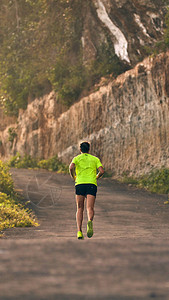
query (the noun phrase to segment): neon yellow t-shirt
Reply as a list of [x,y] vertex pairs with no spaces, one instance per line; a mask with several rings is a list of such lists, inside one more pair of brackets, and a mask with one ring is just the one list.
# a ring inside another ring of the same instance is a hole
[[73,158],[72,163],[76,164],[75,165],[76,178],[75,185],[79,184],[83,184],[87,183],[94,184],[97,186],[97,181],[96,177],[97,173],[97,169],[102,165],[99,159],[99,158],[96,157],[88,153],[83,153]]

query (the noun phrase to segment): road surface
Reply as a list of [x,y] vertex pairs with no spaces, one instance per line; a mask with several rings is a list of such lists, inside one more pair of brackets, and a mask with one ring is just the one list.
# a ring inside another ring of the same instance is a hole
[[22,169],[18,170],[11,170],[16,186],[23,191],[24,197],[29,201],[29,205],[37,216],[40,226],[32,228],[18,228],[6,230],[4,237],[0,239],[0,299],[5,300],[37,300],[41,299],[48,300],[90,300],[126,300],[169,299],[169,205],[163,205],[168,196],[152,194],[108,179],[103,179],[99,181],[94,223],[94,235],[90,240],[86,236],[86,229],[87,219],[85,214],[83,226],[85,240],[76,240],[76,234],[74,185],[69,175],[57,174],[46,171],[26,170]]

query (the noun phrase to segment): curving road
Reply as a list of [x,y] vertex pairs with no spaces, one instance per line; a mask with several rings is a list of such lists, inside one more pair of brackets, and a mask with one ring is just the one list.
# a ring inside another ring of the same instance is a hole
[[90,240],[86,236],[86,213],[84,220],[84,228],[85,240],[76,240],[75,207],[73,182],[68,175],[56,174],[45,171],[23,170],[16,170],[11,170],[16,186],[23,191],[25,199],[29,200],[29,205],[34,211],[41,226],[34,228],[18,228],[5,230],[5,237],[0,239],[0,299],[5,300],[37,300],[41,299],[48,300],[81,300],[85,299],[97,300],[101,299],[126,300],[169,299],[169,206],[164,204],[168,197],[162,195],[156,195],[127,186],[108,179],[103,179],[99,181],[94,224],[95,235]]

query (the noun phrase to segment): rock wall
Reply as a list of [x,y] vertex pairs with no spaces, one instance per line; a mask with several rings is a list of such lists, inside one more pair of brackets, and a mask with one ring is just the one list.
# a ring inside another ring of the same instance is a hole
[[[74,104],[70,109],[64,112],[57,102],[56,96],[53,92],[29,104],[26,111],[20,111],[17,123],[12,124],[0,132],[0,140],[2,141],[3,151],[0,158],[5,159],[14,154],[18,151],[22,154],[27,153],[35,157],[46,158],[53,156],[57,153],[63,162],[70,163],[72,157],[78,154],[79,144],[82,140],[87,140],[91,142],[91,152],[100,157],[106,169],[112,171],[116,176],[125,172],[129,174],[139,174],[149,172],[152,168],[169,167],[169,52],[159,55],[155,58],[151,57],[138,64],[135,68],[121,75],[116,79],[100,87],[96,86],[97,91],[84,98],[79,102]],[[12,143],[8,141],[8,127],[16,128],[17,135]]]
[[133,66],[144,58],[146,53],[145,46],[153,47],[155,43],[163,38],[164,30],[164,18],[166,11],[166,5],[164,1],[152,0],[87,0],[83,2],[82,11],[83,27],[81,39],[82,43],[83,60],[86,65],[97,57],[98,52],[102,45],[106,46],[107,45],[112,44],[115,52],[119,59],[132,66]]

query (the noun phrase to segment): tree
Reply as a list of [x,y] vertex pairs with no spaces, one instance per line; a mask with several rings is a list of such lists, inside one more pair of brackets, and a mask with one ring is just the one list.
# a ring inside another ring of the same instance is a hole
[[[11,112],[17,114],[20,107],[26,108],[28,96],[33,98],[42,95],[47,91],[51,89],[53,84],[50,80],[53,68],[57,69],[58,59],[67,59],[70,66],[75,64],[80,51],[80,37],[81,25],[80,8],[82,0],[2,0],[0,11],[0,17],[2,26],[0,30],[0,39],[1,43],[0,54],[0,91],[1,101],[7,112]],[[58,85],[58,89],[63,88],[59,84],[61,80],[59,78],[58,83],[54,82],[55,87]],[[77,51],[72,51],[73,47]]]

